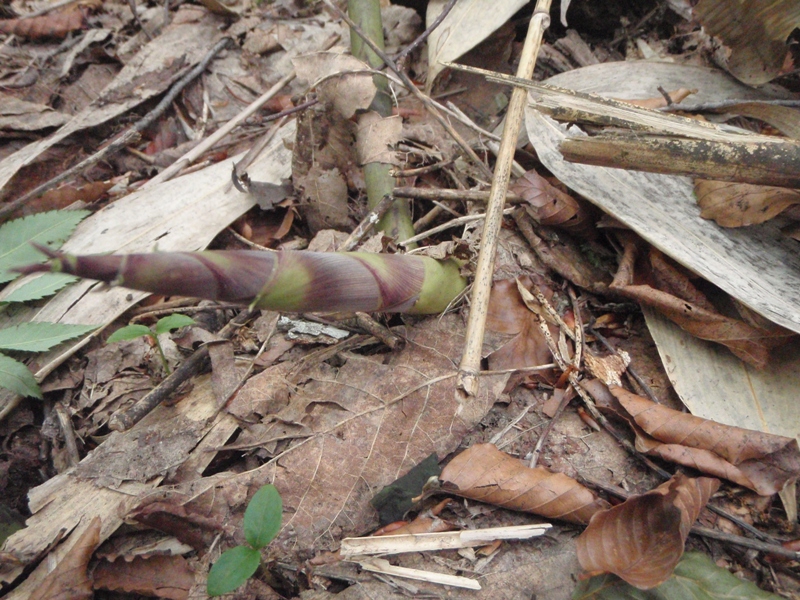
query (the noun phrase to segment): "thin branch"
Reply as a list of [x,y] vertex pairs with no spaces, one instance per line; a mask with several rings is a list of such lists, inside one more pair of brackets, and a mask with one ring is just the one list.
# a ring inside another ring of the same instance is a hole
[[[514,88],[507,112],[502,141],[498,153],[486,215],[472,293],[466,335],[466,345],[459,367],[458,387],[469,397],[478,393],[478,374],[482,357],[482,350],[494,269],[494,262],[502,223],[504,203],[511,174],[511,170],[524,109],[527,99],[527,91],[519,88]],[[549,25],[550,0],[537,0],[526,37],[517,73],[518,77],[529,79],[532,75],[541,44],[544,31]]]
[[450,0],[443,8],[441,12],[430,26],[407,47],[396,56],[394,61],[398,64],[425,41],[430,35],[443,21],[451,11],[458,0]]

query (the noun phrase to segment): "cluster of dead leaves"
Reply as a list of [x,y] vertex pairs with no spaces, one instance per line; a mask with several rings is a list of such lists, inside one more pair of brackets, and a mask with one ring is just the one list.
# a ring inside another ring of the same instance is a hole
[[71,32],[85,28],[87,24],[87,16],[102,5],[101,0],[81,0],[42,15],[33,17],[0,20],[0,32],[15,35],[33,40],[39,40],[48,38],[61,39],[65,37]]
[[630,238],[625,238],[627,260],[623,261],[611,287],[615,291],[642,304],[656,309],[689,333],[699,338],[724,345],[740,359],[758,368],[765,367],[773,349],[784,344],[792,338],[793,334],[758,317],[741,305],[735,305],[739,318],[722,314],[701,290],[694,285],[686,274],[669,262],[665,256],[654,248],[650,248],[648,264],[634,268],[637,242]]
[[648,493],[633,497],[621,505],[612,508],[608,503],[570,477],[539,467],[531,469],[525,466],[517,459],[499,450],[492,444],[477,444],[458,455],[441,471],[442,489],[460,496],[553,519],[589,525],[578,539],[578,558],[583,568],[591,574],[611,572],[640,589],[654,588],[668,579],[682,556],[685,542],[690,529],[713,492],[719,487],[719,480],[710,478],[692,479],[680,474]]
[[762,495],[771,495],[778,492],[800,475],[800,450],[795,439],[721,424],[662,406],[617,386],[607,387],[597,379],[582,384],[595,399],[600,407],[611,412],[628,423],[636,434],[636,448],[641,452],[692,468],[704,473],[729,480]]

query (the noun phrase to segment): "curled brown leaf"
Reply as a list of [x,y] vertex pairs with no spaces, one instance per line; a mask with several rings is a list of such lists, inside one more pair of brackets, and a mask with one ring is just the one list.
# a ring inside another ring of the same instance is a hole
[[656,309],[683,329],[698,338],[724,345],[740,359],[758,368],[765,367],[769,359],[771,350],[785,343],[793,334],[779,327],[767,328],[759,327],[738,319],[721,314],[695,286],[677,269],[668,264],[661,253],[652,250],[650,257],[653,278],[661,290],[648,285],[612,285],[613,289],[622,295]]
[[638,429],[636,444],[641,451],[696,469],[702,472],[727,479],[764,495],[771,495],[783,489],[786,483],[800,477],[800,449],[795,439],[726,425],[670,409],[632,393],[620,387],[610,387],[611,392]]
[[691,527],[710,497],[719,486],[720,481],[710,478],[689,478],[677,473],[673,478],[648,493],[633,497],[622,504],[594,515],[588,527],[577,540],[577,555],[582,567],[592,574],[612,572],[638,589],[652,589],[669,578],[683,553],[685,541]]
[[586,235],[593,236],[595,232],[589,209],[575,198],[552,185],[535,171],[531,170],[527,172],[514,183],[510,190],[521,196],[528,204],[526,208],[530,215],[541,224],[560,228],[578,235]]
[[608,503],[597,497],[589,490],[566,475],[551,472],[543,467],[529,468],[517,459],[501,451],[492,444],[478,444],[457,455],[443,470],[440,477],[444,489],[460,496],[515,510],[533,513],[544,517],[576,523],[587,523],[595,513],[608,507]]

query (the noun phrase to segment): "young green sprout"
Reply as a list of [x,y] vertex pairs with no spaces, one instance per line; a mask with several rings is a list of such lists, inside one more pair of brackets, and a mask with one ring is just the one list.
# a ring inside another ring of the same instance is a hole
[[138,324],[130,324],[118,330],[108,338],[107,343],[111,343],[134,339],[140,337],[146,336],[151,340],[157,349],[163,368],[168,376],[171,372],[160,342],[158,336],[195,323],[192,318],[182,314],[172,314],[159,320],[152,329],[146,326]]
[[282,500],[275,486],[269,484],[260,488],[249,503],[244,515],[243,528],[247,545],[240,545],[223,552],[210,570],[207,583],[207,592],[209,596],[217,596],[231,592],[246,582],[257,570],[261,560],[260,550],[268,545],[277,535],[280,530],[282,517]]

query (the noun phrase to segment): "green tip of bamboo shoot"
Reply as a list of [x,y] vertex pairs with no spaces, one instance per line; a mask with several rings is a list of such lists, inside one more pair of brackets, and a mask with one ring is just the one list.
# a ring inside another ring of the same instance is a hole
[[455,261],[438,261],[429,257],[360,253],[213,251],[186,253],[169,252],[144,254],[75,256],[40,248],[50,262],[21,268],[20,272],[58,271],[143,291],[169,296],[179,295],[252,305],[257,308],[290,312],[403,312],[421,314],[434,314],[444,311],[467,285]]

